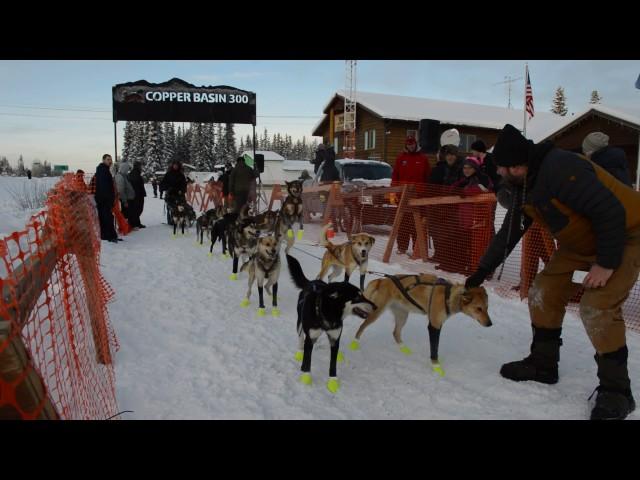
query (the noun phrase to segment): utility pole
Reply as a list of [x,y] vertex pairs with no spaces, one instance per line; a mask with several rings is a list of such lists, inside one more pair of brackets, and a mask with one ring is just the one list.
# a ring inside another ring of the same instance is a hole
[[493,85],[500,85],[507,84],[508,86],[508,108],[511,109],[513,108],[511,103],[511,99],[512,83],[513,83],[523,78],[524,77],[513,78],[510,76],[505,76],[505,81],[501,82],[494,83]]
[[344,135],[343,158],[355,158],[356,146],[356,74],[357,60],[345,60],[345,67],[346,71],[345,80],[344,117]]

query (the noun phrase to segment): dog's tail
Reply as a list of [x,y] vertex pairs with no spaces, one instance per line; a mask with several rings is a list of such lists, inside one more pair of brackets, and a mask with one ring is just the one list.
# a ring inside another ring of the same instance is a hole
[[291,256],[287,254],[286,257],[289,270],[292,280],[298,289],[304,289],[309,283],[309,281],[306,277],[299,262],[296,258]]
[[331,227],[331,223],[327,223],[327,224],[323,226],[321,233],[319,242],[321,246],[326,247],[332,244],[331,243],[328,239],[327,236],[327,232]]

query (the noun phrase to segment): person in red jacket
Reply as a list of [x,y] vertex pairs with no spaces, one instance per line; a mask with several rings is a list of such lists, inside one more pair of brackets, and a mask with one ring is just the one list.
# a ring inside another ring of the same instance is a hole
[[[415,186],[415,197],[423,197],[426,192],[426,185],[431,174],[431,168],[427,156],[418,150],[415,137],[410,136],[406,139],[404,151],[397,157],[393,171],[392,178],[392,186],[411,185]],[[397,241],[398,247],[397,254],[405,254],[408,248],[410,239],[412,239],[414,251],[416,247],[416,231],[412,214],[405,213],[401,223]]]

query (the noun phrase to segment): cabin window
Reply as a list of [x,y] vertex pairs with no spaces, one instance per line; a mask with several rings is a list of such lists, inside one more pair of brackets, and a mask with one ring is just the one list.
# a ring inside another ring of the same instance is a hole
[[366,150],[370,150],[375,149],[375,139],[376,141],[375,129],[371,129],[364,132],[364,143],[365,147],[363,148]]

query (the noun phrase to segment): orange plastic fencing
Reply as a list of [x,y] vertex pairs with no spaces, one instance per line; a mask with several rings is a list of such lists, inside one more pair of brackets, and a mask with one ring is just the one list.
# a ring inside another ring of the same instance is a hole
[[221,182],[208,182],[203,186],[197,183],[191,183],[187,185],[187,191],[185,197],[188,203],[193,207],[195,211],[199,211],[203,212],[223,204],[222,186]]
[[[351,192],[346,185],[335,184],[308,188],[303,193],[305,209],[306,237],[313,244],[317,244],[321,225],[331,221],[337,234],[333,243],[343,243],[351,233],[364,232],[374,236],[376,240],[370,255],[371,259],[399,265],[408,271],[431,273],[461,284],[473,272],[496,232],[500,229],[507,211],[497,204],[494,194],[436,185],[421,187],[417,192],[415,186],[359,188]],[[493,287],[501,296],[525,299],[535,276],[542,268],[556,248],[556,243],[548,231],[534,223],[507,259],[499,281],[500,266],[485,285]],[[623,307],[623,312],[626,324],[631,330],[640,331],[640,283],[636,283]],[[582,291],[571,299],[568,309],[577,313]]]
[[72,174],[66,174],[49,193],[45,209],[31,218],[24,229],[0,240],[0,287],[4,296],[0,306],[0,418],[32,419],[49,418],[72,419],[105,419],[117,414],[113,353],[120,347],[108,318],[107,302],[115,295],[100,273],[100,240],[97,213],[90,194]]

